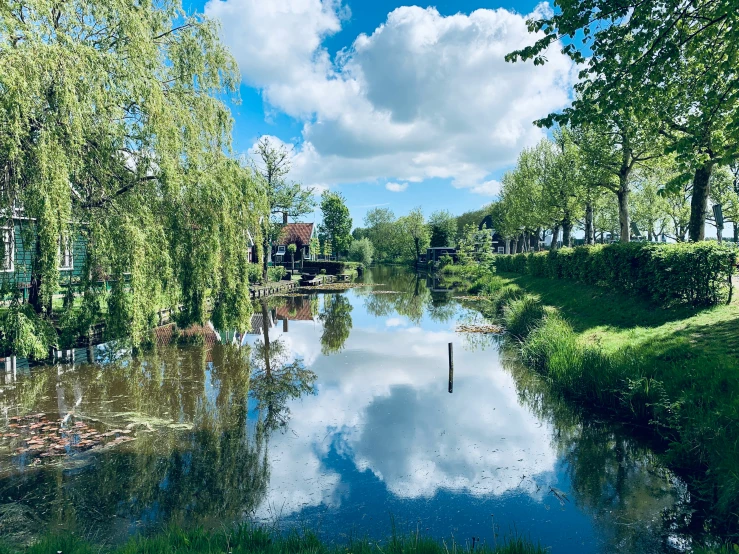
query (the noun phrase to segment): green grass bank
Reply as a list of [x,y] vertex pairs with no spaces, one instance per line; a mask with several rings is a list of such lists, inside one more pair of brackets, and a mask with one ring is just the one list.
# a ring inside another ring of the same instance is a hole
[[736,540],[739,529],[739,304],[735,296],[731,303],[702,309],[686,306],[666,308],[598,286],[564,280],[509,273],[495,274],[477,267],[453,266],[445,269],[445,275],[458,289],[484,296],[481,309],[486,316],[502,321],[526,365],[545,376],[554,390],[590,409],[604,412],[635,425],[635,431],[658,437],[665,448],[665,461],[687,480],[702,509],[720,530]]
[[348,554],[462,554],[478,553],[483,554],[545,554],[548,550],[525,539],[514,537],[493,545],[479,542],[474,545],[470,542],[458,543],[453,540],[440,541],[418,535],[392,536],[382,541],[371,541],[367,539],[351,539],[337,544],[321,541],[314,533],[294,531],[286,534],[276,533],[264,528],[247,526],[241,526],[217,531],[171,529],[151,537],[135,537],[122,546],[110,547],[94,544],[69,533],[46,536],[31,546],[21,549],[0,545],[0,554],[47,554],[60,552],[65,554]]

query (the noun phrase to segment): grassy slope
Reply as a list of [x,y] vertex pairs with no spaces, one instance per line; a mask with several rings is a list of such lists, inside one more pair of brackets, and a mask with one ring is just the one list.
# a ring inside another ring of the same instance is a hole
[[527,554],[545,554],[547,550],[522,539],[514,538],[501,545],[478,544],[474,549],[471,544],[460,545],[450,541],[439,541],[419,536],[391,537],[384,541],[354,540],[339,544],[331,544],[321,541],[311,533],[281,535],[264,529],[244,526],[229,530],[209,532],[196,529],[188,531],[173,529],[148,538],[134,538],[124,545],[113,548],[106,548],[86,542],[69,533],[44,538],[29,548],[21,550],[0,546],[0,554],[47,554],[53,552],[68,554],[220,554],[375,554],[468,554]]
[[655,307],[644,301],[612,292],[604,288],[557,280],[510,274],[500,274],[507,282],[516,284],[539,297],[543,304],[556,307],[580,336],[589,343],[599,343],[607,352],[628,346],[646,350],[654,356],[656,363],[674,372],[680,357],[685,364],[716,370],[716,374],[728,373],[734,378],[739,377],[739,295],[735,295],[731,304],[700,310],[685,307],[670,309]]
[[[598,392],[599,399],[610,398],[621,405],[621,413],[628,416],[629,403],[633,406],[634,382],[640,378],[648,386],[656,384],[657,393],[647,392],[641,414],[653,413],[652,406],[662,403],[665,426],[655,426],[669,442],[668,457],[672,466],[691,474],[694,486],[706,503],[717,508],[724,523],[734,530],[738,529],[739,483],[739,301],[735,298],[732,304],[701,310],[686,308],[667,309],[655,307],[641,299],[628,297],[597,287],[563,281],[510,274],[499,274],[507,284],[517,285],[538,297],[542,304],[555,307],[572,328],[578,341],[585,349],[599,354],[577,361],[582,367],[567,374],[567,369],[548,373],[555,385],[564,382],[563,391],[587,401],[588,391],[583,394],[576,388],[597,388],[599,383],[608,390]],[[591,375],[598,371],[605,376]]]

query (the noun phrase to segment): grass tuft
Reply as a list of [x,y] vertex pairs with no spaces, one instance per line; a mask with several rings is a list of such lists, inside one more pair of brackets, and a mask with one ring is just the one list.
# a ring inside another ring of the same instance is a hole
[[516,535],[506,540],[500,545],[457,543],[453,540],[440,541],[417,534],[402,536],[394,534],[387,540],[378,542],[367,539],[351,539],[346,543],[330,543],[322,541],[313,533],[294,531],[282,534],[260,527],[244,525],[227,530],[209,531],[198,529],[185,530],[174,528],[151,537],[135,537],[120,547],[104,547],[92,544],[72,533],[46,536],[27,549],[15,550],[7,546],[0,546],[0,554],[46,554],[50,552],[62,552],[66,554],[316,554],[376,554],[380,552],[387,554],[520,554],[545,554],[546,550],[539,545]]

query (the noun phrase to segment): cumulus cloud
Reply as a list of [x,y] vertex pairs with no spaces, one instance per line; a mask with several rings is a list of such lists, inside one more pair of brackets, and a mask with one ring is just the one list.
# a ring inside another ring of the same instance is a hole
[[[273,520],[277,511],[284,517],[318,505],[336,508],[342,504],[342,493],[353,485],[343,475],[325,464],[332,447],[360,471],[372,472],[392,495],[405,499],[431,498],[440,490],[458,491],[476,497],[497,496],[516,489],[538,500],[543,494],[536,483],[556,483],[555,467],[557,455],[551,443],[552,427],[519,403],[513,378],[501,368],[496,352],[459,349],[456,354],[455,394],[448,395],[445,359],[446,345],[457,338],[453,330],[432,330],[405,327],[406,319],[395,313],[383,323],[375,320],[353,328],[341,356],[323,356],[316,350],[322,330],[321,322],[292,321],[286,335],[276,325],[269,334],[279,338],[318,375],[316,395],[290,401],[290,432],[270,436],[270,481],[266,496],[254,515],[263,520]],[[377,488],[371,494],[382,494]]]
[[408,183],[387,183],[385,186],[386,189],[392,192],[401,192],[405,191],[408,187]]
[[[375,181],[381,179],[416,181],[432,178],[450,179],[454,186],[485,195],[495,194],[496,182],[489,180],[492,173],[512,163],[520,150],[537,142],[544,134],[530,122],[567,104],[574,76],[572,62],[559,51],[562,45],[554,44],[547,54],[548,64],[535,68],[532,63],[505,63],[504,55],[535,40],[526,27],[527,16],[503,10],[479,9],[468,15],[441,16],[435,8],[401,7],[388,14],[386,21],[370,34],[362,34],[332,59],[324,45],[325,38],[339,31],[348,11],[339,0],[209,0],[205,13],[222,21],[224,39],[237,58],[245,82],[260,89],[269,108],[303,120],[302,140],[295,150],[294,171],[303,182],[326,184]],[[546,14],[548,4],[537,6],[534,15]]]

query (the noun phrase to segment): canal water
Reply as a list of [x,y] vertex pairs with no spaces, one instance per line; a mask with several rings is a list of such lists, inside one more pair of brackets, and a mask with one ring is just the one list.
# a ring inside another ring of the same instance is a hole
[[[107,344],[76,352],[74,363],[28,368],[6,366],[0,396],[0,536],[24,544],[46,529],[73,528],[99,542],[114,543],[173,524],[213,526],[251,520],[285,529],[309,527],[331,542],[352,536],[386,538],[393,529],[470,543],[473,537],[492,543],[514,534],[539,541],[553,553],[670,552],[689,550],[690,540],[682,531],[690,516],[689,495],[680,480],[659,464],[657,456],[618,427],[580,415],[549,394],[545,385],[516,363],[493,336],[458,333],[456,327],[477,321],[476,311],[419,277],[403,270],[379,268],[365,275],[366,286],[338,292],[274,298],[256,305],[251,330],[206,331],[204,345],[176,346],[163,344],[149,353],[133,357],[125,345]],[[449,392],[448,343],[454,344],[454,390]]]

